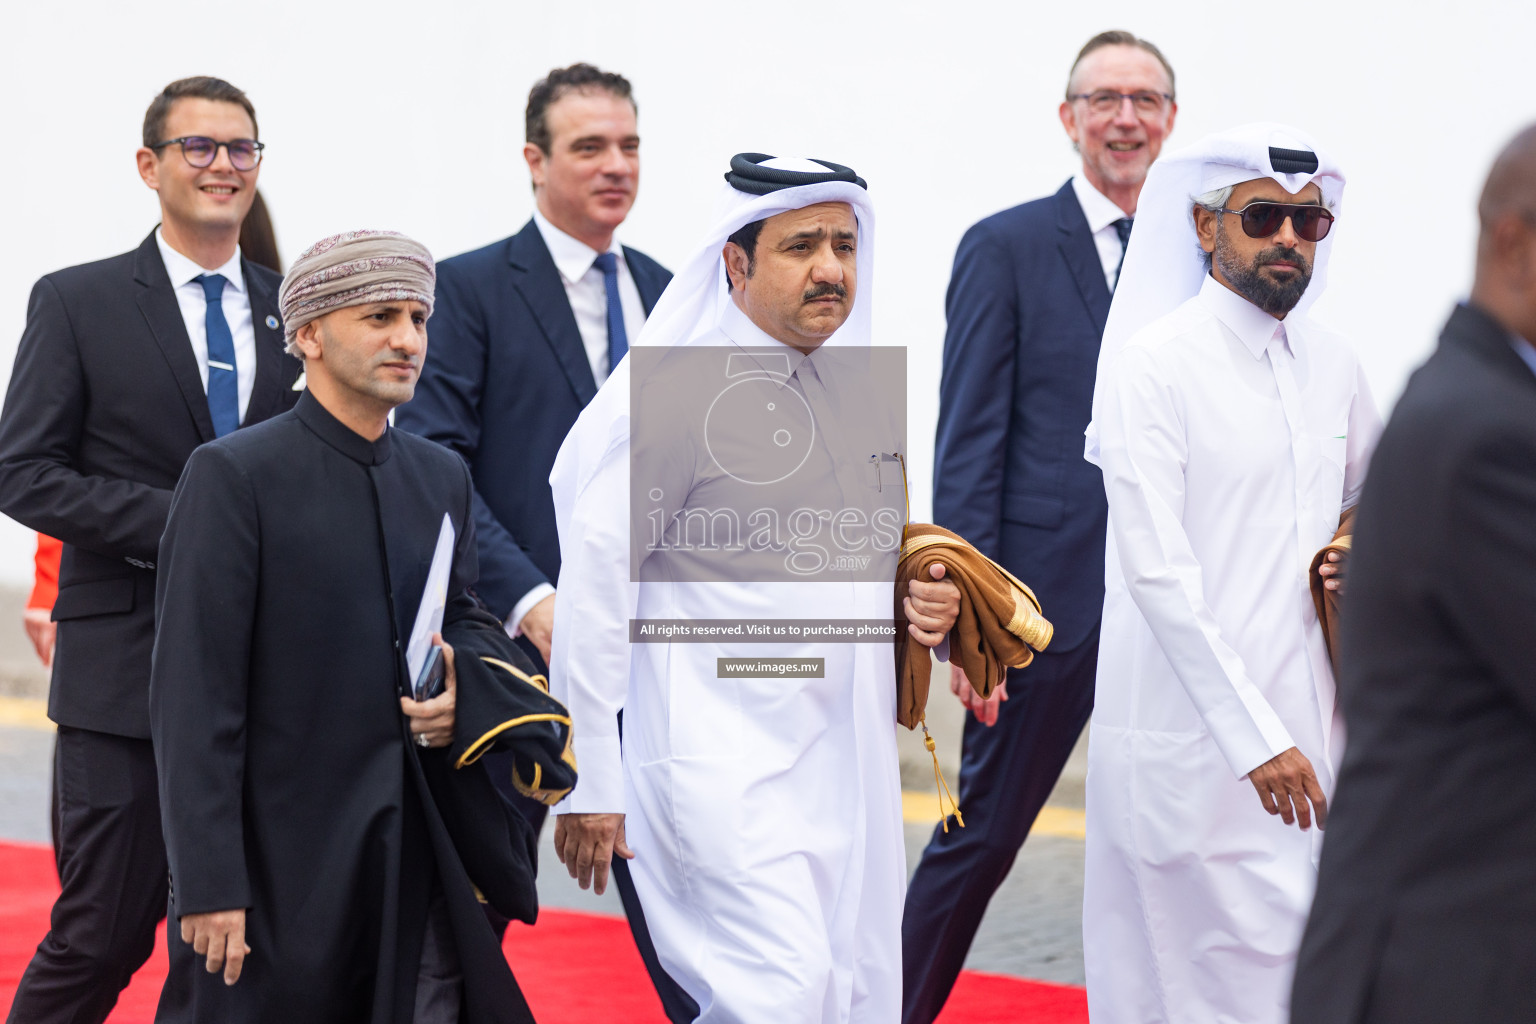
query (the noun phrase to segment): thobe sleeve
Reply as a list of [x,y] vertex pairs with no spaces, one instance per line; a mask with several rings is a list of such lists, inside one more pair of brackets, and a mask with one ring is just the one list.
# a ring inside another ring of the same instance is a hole
[[1179,395],[1172,377],[1159,368],[1154,354],[1143,347],[1127,348],[1103,383],[1106,390],[1100,421],[1100,448],[1113,538],[1129,592],[1232,771],[1239,777],[1295,744],[1279,718],[1252,681],[1240,655],[1224,637],[1204,594],[1203,570],[1182,523],[1188,449]]
[[[639,584],[631,581],[630,548],[630,515],[631,450],[625,436],[612,439],[590,481],[578,493],[570,520],[560,524],[562,557],[551,660],[551,694],[565,704],[571,715],[579,783],[571,795],[556,808],[556,813],[619,813],[625,810],[617,717],[628,692],[633,657],[629,629],[638,605]],[[682,430],[677,444],[657,445],[636,457],[648,491],[658,488],[664,495],[660,521],[667,522],[685,503],[693,482],[694,452],[689,431]]]
[[562,555],[550,665],[551,695],[565,704],[570,714],[579,782],[569,797],[556,806],[555,813],[621,813],[625,810],[617,715],[627,695],[631,661],[629,622],[636,612],[638,587],[629,580],[629,498],[628,445],[618,441],[608,447],[590,481],[579,491],[569,521],[560,523]]
[[1349,412],[1345,458],[1345,477],[1341,512],[1354,507],[1358,504],[1371,457],[1381,433],[1383,425],[1362,366],[1356,363],[1356,389]]
[[260,555],[256,494],[247,478],[222,446],[205,446],[194,451],[177,488],[159,554],[156,606],[156,637],[150,683],[150,721],[158,774],[163,827],[178,916],[249,907],[251,891],[245,858],[243,815],[247,695]]

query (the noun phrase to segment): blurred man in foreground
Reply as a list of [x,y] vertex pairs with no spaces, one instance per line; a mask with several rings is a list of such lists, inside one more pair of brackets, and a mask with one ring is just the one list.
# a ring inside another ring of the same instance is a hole
[[1293,1024],[1418,1024],[1522,1022],[1536,1005],[1536,826],[1536,334],[1536,125],[1517,134],[1494,163],[1477,206],[1481,226],[1472,296],[1452,312],[1434,356],[1413,375],[1381,439],[1361,503],[1348,581],[1339,692],[1349,737],[1292,997]]

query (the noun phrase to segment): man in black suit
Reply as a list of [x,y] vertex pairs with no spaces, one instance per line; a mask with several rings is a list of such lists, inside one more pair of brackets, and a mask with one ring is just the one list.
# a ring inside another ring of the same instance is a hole
[[1530,1021],[1536,1002],[1536,695],[1536,236],[1536,130],[1533,124],[1516,137],[1495,162],[1479,202],[1480,233],[1472,297],[1453,312],[1434,355],[1413,375],[1380,440],[1360,503],[1343,605],[1342,672],[1338,687],[1349,742],[1331,808],[1316,893],[1295,973],[1291,1020],[1300,1024],[1440,1024],[1457,1021],[1497,1024]]
[[[639,134],[631,84],[623,76],[581,63],[552,71],[530,91],[525,120],[527,161],[535,195],[534,216],[517,235],[438,263],[430,357],[411,401],[396,410],[396,425],[444,444],[464,457],[471,469],[480,564],[477,592],[544,671],[549,654],[560,557],[549,475],[566,434],[635,338],[672,274],[651,258],[614,240],[633,203],[639,182]],[[616,881],[648,967],[673,1020],[691,1019],[696,1012],[657,965],[626,867],[617,861]],[[493,768],[494,777],[538,830],[548,808],[513,794],[507,772]]]
[[1089,420],[1100,342],[1141,185],[1176,117],[1173,70],[1155,46],[1127,32],[1109,30],[1087,41],[1071,70],[1059,117],[1082,158],[1082,171],[1053,195],[990,216],[969,229],[959,246],[949,290],[935,467],[934,518],[1035,588],[1057,630],[1052,643],[1025,671],[1013,670],[989,700],[978,698],[957,666],[951,667],[951,688],[972,712],[965,720],[959,799],[967,827],[936,829],[909,886],[904,915],[904,1022],[926,1024],[937,1016],[954,984],[991,896],[1002,882],[1091,714],[1104,586],[1106,503],[1101,476],[1083,457],[1083,434]]
[[174,81],[149,105],[137,158],[141,178],[159,194],[162,223],[134,252],[49,274],[35,286],[0,422],[0,511],[64,542],[59,596],[52,615],[59,625],[48,713],[59,726],[54,769],[54,836],[62,892],[52,911],[51,926],[21,981],[8,1020],[26,1023],[103,1021],[153,946],[156,923],[167,914],[167,872],[148,713],[157,551],[176,484],[192,449],[223,434],[291,408],[301,364],[286,353],[277,311],[278,275],[242,259],[236,242],[254,195],[261,153],[253,107],[244,93],[220,79],[203,77]]

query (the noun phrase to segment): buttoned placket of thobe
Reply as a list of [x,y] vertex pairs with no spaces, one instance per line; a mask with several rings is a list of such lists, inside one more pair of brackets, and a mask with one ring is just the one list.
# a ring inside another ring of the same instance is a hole
[[[1314,551],[1308,550],[1304,535],[1305,528],[1318,516],[1311,482],[1315,473],[1314,460],[1317,456],[1310,451],[1311,435],[1308,428],[1304,405],[1295,375],[1296,355],[1284,322],[1279,322],[1265,350],[1275,379],[1283,413],[1289,429],[1293,468],[1293,488],[1295,508],[1295,564],[1302,581],[1296,589],[1298,596],[1298,612],[1309,627],[1315,620],[1315,610],[1311,602],[1308,575]],[[1312,672],[1324,757],[1330,764],[1333,760],[1331,723],[1329,713],[1334,702],[1314,668]],[[1320,854],[1320,830],[1314,830],[1313,860]]]

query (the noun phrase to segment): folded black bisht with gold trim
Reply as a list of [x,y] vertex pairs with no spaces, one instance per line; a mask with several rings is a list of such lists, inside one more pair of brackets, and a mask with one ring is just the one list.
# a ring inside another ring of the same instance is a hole
[[537,837],[520,812],[498,792],[481,757],[492,750],[510,753],[512,780],[518,791],[551,805],[575,787],[576,775],[569,714],[561,703],[549,695],[546,683],[492,613],[479,608],[444,625],[444,641],[454,649],[456,684],[455,738],[448,750],[415,750],[435,806],[456,853],[483,900],[509,919],[533,923],[537,915]]
[[458,684],[455,737],[449,756],[455,768],[464,768],[494,749],[512,754],[512,783],[519,793],[553,807],[573,789],[577,778],[569,711],[549,693],[547,678],[538,673],[523,651],[507,638],[499,623],[460,624],[463,633],[458,640],[444,636],[454,647]]

